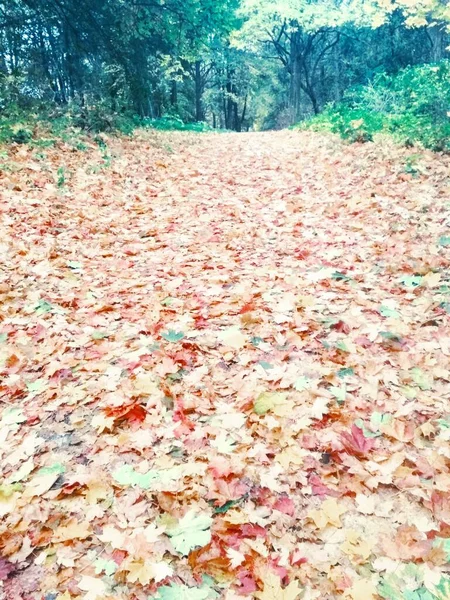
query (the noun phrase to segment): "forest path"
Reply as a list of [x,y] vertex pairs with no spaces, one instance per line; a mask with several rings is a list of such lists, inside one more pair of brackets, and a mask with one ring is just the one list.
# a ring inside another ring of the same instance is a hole
[[434,599],[446,598],[450,484],[448,443],[450,390],[448,158],[386,144],[344,145],[333,137],[297,132],[250,134],[171,135],[142,133],[134,139],[107,140],[108,148],[80,152],[63,145],[40,153],[26,146],[11,148],[1,181],[3,189],[0,246],[4,257],[0,330],[1,470],[0,576],[7,600],[29,599],[56,593],[58,600],[247,598],[296,600],[303,589],[302,599],[401,600],[405,586],[427,586]]

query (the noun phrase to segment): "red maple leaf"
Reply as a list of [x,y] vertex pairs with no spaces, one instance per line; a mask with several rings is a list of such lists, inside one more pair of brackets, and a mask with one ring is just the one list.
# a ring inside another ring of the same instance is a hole
[[375,442],[373,438],[366,438],[363,433],[363,430],[353,423],[351,433],[345,432],[341,435],[341,440],[345,449],[349,454],[362,456],[366,454],[373,449]]
[[0,558],[0,581],[2,581],[6,580],[11,573],[15,571],[16,568],[14,564],[5,559],[1,557]]

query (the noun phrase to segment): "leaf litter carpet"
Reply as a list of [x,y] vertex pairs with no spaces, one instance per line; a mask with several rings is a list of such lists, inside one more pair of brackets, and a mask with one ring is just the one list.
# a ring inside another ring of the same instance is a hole
[[306,133],[282,132],[265,134],[179,135],[141,133],[133,139],[107,139],[107,152],[93,145],[84,153],[62,145],[42,153],[28,147],[10,147],[1,177],[0,449],[2,482],[0,488],[0,596],[8,600],[132,599],[191,600],[256,598],[260,600],[374,599],[443,600],[450,598],[450,389],[449,158],[391,145],[344,145],[335,138]]

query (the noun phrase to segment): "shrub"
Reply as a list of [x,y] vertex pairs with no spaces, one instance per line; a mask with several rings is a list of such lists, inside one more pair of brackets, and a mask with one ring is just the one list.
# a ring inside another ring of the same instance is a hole
[[351,141],[370,141],[376,133],[383,131],[392,135],[400,142],[407,145],[419,143],[428,148],[439,151],[450,152],[450,61],[445,60],[437,64],[431,64],[410,67],[393,76],[378,74],[370,84],[352,89],[345,96],[341,103],[328,106],[323,113],[299,126],[316,130],[326,130],[334,132]]

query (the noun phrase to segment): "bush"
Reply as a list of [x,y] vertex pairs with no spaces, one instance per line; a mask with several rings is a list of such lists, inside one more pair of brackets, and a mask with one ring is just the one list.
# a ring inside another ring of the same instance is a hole
[[[172,130],[181,131],[204,132],[213,130],[207,123],[185,123],[177,117],[169,116],[158,119],[144,119],[130,113],[114,113],[104,105],[100,104],[88,108],[76,106],[54,108],[50,111],[36,105],[34,112],[18,110],[16,106],[10,107],[8,113],[0,118],[0,143],[32,143],[36,145],[53,145],[58,138],[78,149],[80,145],[80,136],[84,133],[89,133],[95,135],[103,132],[116,133],[131,135],[137,127],[146,127],[166,131]],[[54,138],[42,140],[42,132]]]
[[439,63],[410,67],[393,76],[378,74],[369,85],[357,87],[348,92],[341,103],[329,106],[321,114],[307,122],[299,125],[303,128],[332,131],[351,141],[370,141],[377,132],[384,132],[393,135],[397,140],[406,145],[419,143],[428,148],[439,151],[450,152],[450,61],[444,61]]
[[203,132],[212,131],[212,128],[208,124],[203,122],[193,123],[184,123],[180,118],[173,116],[166,116],[158,119],[144,119],[143,124],[146,127],[164,131],[182,131]]

